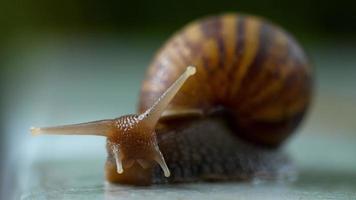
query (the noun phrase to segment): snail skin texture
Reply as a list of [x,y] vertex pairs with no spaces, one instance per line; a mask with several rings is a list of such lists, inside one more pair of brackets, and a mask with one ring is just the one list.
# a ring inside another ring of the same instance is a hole
[[282,151],[281,146],[302,120],[310,101],[312,84],[312,71],[304,52],[292,36],[277,26],[258,17],[234,14],[227,14],[205,18],[192,22],[178,32],[160,49],[149,67],[141,89],[138,114],[128,115],[113,119],[63,126],[39,128],[32,128],[32,134],[97,135],[107,137],[107,149],[108,155],[105,169],[108,182],[138,185],[202,181],[268,179],[279,179],[291,176],[295,172],[289,159]]

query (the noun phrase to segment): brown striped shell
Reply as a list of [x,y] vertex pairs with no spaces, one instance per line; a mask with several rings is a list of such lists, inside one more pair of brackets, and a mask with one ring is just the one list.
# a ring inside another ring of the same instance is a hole
[[307,59],[302,49],[292,36],[277,26],[258,17],[232,14],[203,18],[202,19],[189,24],[171,38],[159,51],[149,68],[142,87],[139,108],[140,112],[148,109],[185,69],[189,64],[197,67],[197,74],[188,82],[182,88],[170,105],[170,109],[200,109],[206,114],[219,107],[225,108],[229,113],[236,135],[258,144],[269,146],[278,146],[290,135],[300,122],[304,115],[310,101],[311,91],[311,69]]

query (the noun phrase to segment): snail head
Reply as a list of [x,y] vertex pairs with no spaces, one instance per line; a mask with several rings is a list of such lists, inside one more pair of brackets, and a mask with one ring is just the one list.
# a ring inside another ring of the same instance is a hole
[[181,76],[167,89],[151,107],[144,112],[140,114],[127,115],[114,119],[103,120],[77,124],[38,128],[30,128],[33,135],[45,134],[64,135],[98,135],[107,137],[108,141],[108,148],[112,156],[115,160],[116,168],[117,173],[121,174],[124,173],[124,169],[130,168],[136,161],[141,167],[146,168],[151,167],[154,163],[158,163],[162,169],[166,177],[170,177],[170,171],[160,150],[157,141],[155,128],[163,112],[187,79],[196,72],[195,67],[189,66]]

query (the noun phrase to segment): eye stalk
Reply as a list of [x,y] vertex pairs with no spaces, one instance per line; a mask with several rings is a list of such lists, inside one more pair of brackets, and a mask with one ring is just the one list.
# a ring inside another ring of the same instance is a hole
[[122,174],[125,168],[129,168],[136,162],[144,168],[151,166],[153,162],[157,162],[162,169],[166,177],[170,177],[170,171],[159,148],[156,137],[155,128],[162,114],[171,101],[188,78],[196,73],[196,68],[192,66],[188,66],[183,74],[167,89],[151,107],[141,114],[128,115],[113,119],[103,120],[78,124],[51,127],[37,128],[31,128],[31,133],[34,135],[46,134],[61,135],[96,135],[108,137],[108,145],[109,145],[116,164],[117,173]]

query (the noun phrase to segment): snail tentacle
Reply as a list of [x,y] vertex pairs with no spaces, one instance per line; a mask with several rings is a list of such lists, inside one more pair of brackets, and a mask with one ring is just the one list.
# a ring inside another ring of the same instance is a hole
[[106,120],[102,120],[83,123],[67,125],[58,126],[46,127],[36,128],[38,127],[31,127],[30,130],[32,135],[39,135],[43,134],[54,135],[90,135],[105,136],[109,136],[112,131],[114,127],[114,120],[108,119]]
[[154,160],[159,164],[162,169],[164,173],[165,178],[170,176],[170,171],[161,152],[158,147],[158,145],[156,145],[156,149],[155,147],[156,153],[154,157]]
[[155,127],[165,109],[189,77],[195,74],[196,70],[196,68],[192,66],[188,66],[183,74],[165,91],[152,106],[140,115],[139,117],[143,119],[143,121],[148,127],[153,128]]
[[123,173],[122,159],[121,156],[119,149],[119,145],[115,144],[113,146],[112,144],[112,149],[114,156],[117,169],[117,173],[121,174],[122,173]]

